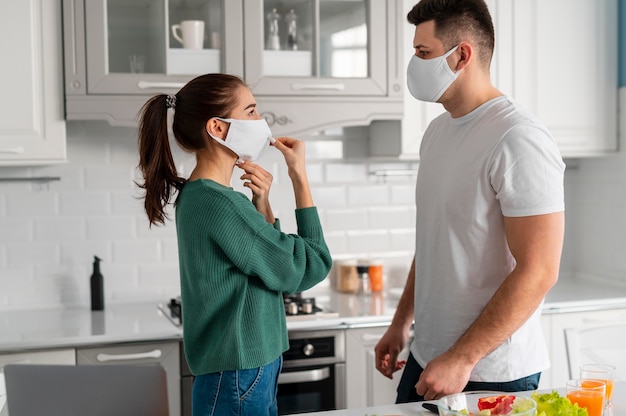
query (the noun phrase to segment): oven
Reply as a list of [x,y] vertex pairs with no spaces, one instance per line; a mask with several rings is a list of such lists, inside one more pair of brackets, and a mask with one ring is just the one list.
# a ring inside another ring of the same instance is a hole
[[345,336],[344,331],[338,330],[329,330],[325,331],[307,331],[289,332],[290,349],[283,354],[283,368],[278,380],[278,408],[279,414],[290,414],[341,409],[345,408],[346,402]]
[[[307,330],[289,331],[289,350],[283,354],[283,368],[278,380],[278,406],[279,414],[289,414],[340,409],[346,408],[345,331],[336,330]],[[313,319],[338,316],[336,312],[322,309],[313,298],[303,298],[300,294],[284,296],[287,321]],[[191,416],[191,401],[193,378],[186,361],[182,341],[180,347],[180,378],[182,416]],[[182,318],[180,296],[158,306],[164,316],[178,327],[182,327]]]

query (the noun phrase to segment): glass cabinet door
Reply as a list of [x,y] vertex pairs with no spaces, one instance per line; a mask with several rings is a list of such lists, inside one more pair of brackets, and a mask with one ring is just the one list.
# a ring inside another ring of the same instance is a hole
[[392,36],[388,29],[388,9],[386,0],[244,0],[245,54],[245,75],[255,94],[266,95],[385,95],[387,91],[388,36]]
[[[85,2],[86,51],[88,94],[150,94],[170,88],[178,89],[186,82],[197,75],[213,72],[229,72],[242,74],[243,60],[241,41],[241,28],[236,23],[241,20],[241,3],[230,0],[90,0]],[[226,20],[235,22],[232,26],[224,24]]]

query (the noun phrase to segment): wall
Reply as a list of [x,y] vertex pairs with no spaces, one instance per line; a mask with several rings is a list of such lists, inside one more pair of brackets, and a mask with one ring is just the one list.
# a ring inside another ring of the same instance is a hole
[[[626,126],[626,25],[619,24],[619,82],[620,88],[619,143],[620,151],[611,156],[591,159],[582,159],[577,162],[577,168],[570,170],[568,180],[571,185],[569,189],[569,201],[567,212],[569,226],[567,230],[568,235],[567,240],[573,253],[571,265],[571,269],[575,271],[574,278],[593,280],[600,282],[626,285],[626,215],[626,155],[624,151],[626,144],[624,135]],[[626,22],[626,0],[619,0],[619,14],[620,22]]]
[[[59,176],[60,180],[47,183],[15,182],[0,182],[0,308],[89,306],[89,279],[94,254],[101,257],[107,303],[165,299],[179,294],[176,235],[174,224],[149,228],[140,202],[141,191],[133,184],[137,178],[136,130],[128,128],[112,127],[103,122],[68,122],[68,164],[33,168],[0,168],[0,177],[41,176]],[[373,163],[314,158],[322,153],[310,142],[308,171],[316,203],[319,207],[328,243],[332,253],[338,259],[351,256],[384,258],[390,284],[399,285],[405,280],[414,243],[414,176],[394,178],[384,181],[367,173],[379,169],[416,169],[411,163]],[[293,195],[284,164],[275,149],[270,149],[260,163],[275,175],[270,199],[285,231],[295,232]],[[240,184],[237,168],[232,186],[249,195]]]

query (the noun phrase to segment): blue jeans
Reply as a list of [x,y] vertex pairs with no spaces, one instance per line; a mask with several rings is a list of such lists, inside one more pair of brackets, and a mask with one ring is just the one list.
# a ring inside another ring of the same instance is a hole
[[[405,367],[403,371],[401,379],[397,388],[397,394],[396,403],[406,403],[420,401],[424,400],[423,396],[418,395],[415,388],[423,369],[416,361],[412,354],[410,354]],[[537,373],[511,382],[469,382],[464,389],[464,391],[472,391],[483,390],[509,392],[536,390],[539,383],[541,373]]]
[[192,416],[199,416],[228,415],[235,416],[257,415],[262,416],[274,416],[278,415],[277,400],[277,382],[282,366],[282,356],[274,361],[262,367],[250,369],[220,372],[197,376],[194,380],[192,394]]

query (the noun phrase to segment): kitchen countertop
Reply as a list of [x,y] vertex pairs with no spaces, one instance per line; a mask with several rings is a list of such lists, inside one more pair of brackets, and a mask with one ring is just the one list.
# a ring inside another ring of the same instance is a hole
[[[408,403],[406,404],[397,404],[356,409],[350,409],[320,412],[307,413],[307,416],[429,416],[434,414],[422,408],[421,403]],[[611,407],[606,411],[604,416],[616,416],[626,414],[626,381],[614,383],[613,403]],[[563,397],[565,394],[565,388],[556,389]],[[549,392],[552,390],[541,390],[542,393]],[[531,392],[529,392],[525,395],[530,396]]]
[[[30,350],[131,342],[142,342],[181,339],[182,329],[173,325],[157,307],[158,301],[132,304],[107,305],[104,311],[93,312],[86,308],[67,308],[0,311],[0,353]],[[289,331],[336,329],[388,325],[395,311],[401,288],[394,288],[365,297],[341,293],[322,286],[302,293],[304,297],[315,297],[316,303],[326,310],[336,312],[329,316],[301,319],[288,319],[287,324]],[[559,282],[547,297],[543,307],[544,313],[558,313],[626,307],[626,289],[587,283]]]

